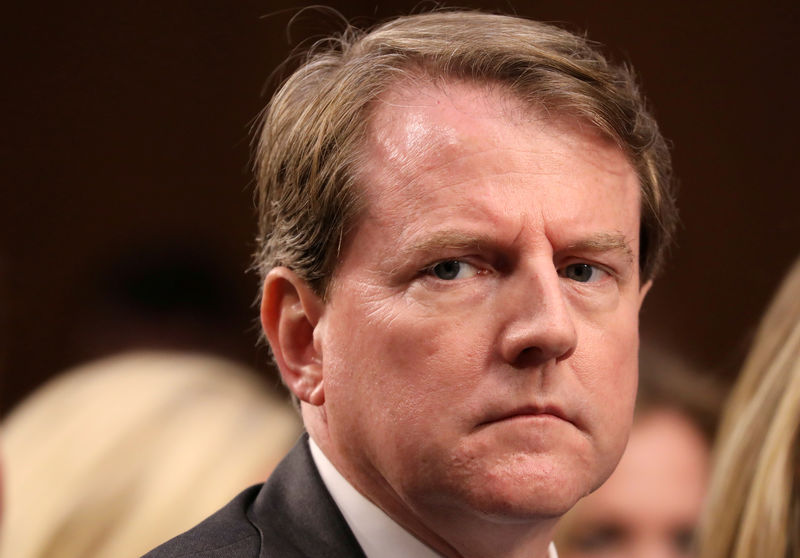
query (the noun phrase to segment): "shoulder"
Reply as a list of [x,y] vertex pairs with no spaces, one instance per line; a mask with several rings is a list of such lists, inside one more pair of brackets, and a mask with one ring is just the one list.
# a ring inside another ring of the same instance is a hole
[[350,529],[324,485],[314,464],[305,434],[295,447],[277,467],[265,484],[248,488],[222,509],[192,529],[150,552],[143,558],[265,558],[269,557],[364,558],[364,554]]
[[257,485],[245,490],[219,511],[188,531],[174,538],[146,554],[144,558],[177,558],[189,556],[207,558],[255,558],[259,556],[260,546],[260,537],[258,529],[247,519],[247,510],[255,499],[261,487]]

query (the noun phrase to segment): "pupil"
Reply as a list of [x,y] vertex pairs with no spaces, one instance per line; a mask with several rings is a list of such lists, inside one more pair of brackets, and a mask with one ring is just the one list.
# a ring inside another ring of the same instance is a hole
[[453,279],[457,276],[460,269],[460,263],[457,261],[448,261],[437,264],[433,269],[435,274],[438,278],[448,280]]
[[578,281],[582,281],[583,282],[588,281],[591,276],[592,272],[592,268],[587,264],[577,264],[572,267],[572,278]]

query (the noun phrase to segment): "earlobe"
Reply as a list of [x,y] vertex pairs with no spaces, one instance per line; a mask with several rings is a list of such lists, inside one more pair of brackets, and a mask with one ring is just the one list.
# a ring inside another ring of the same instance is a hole
[[322,354],[314,340],[314,332],[324,309],[324,302],[309,286],[290,269],[283,267],[278,267],[271,270],[265,279],[261,307],[261,322],[272,349],[282,377],[288,388],[302,401],[317,406],[324,403],[324,387],[322,371]]

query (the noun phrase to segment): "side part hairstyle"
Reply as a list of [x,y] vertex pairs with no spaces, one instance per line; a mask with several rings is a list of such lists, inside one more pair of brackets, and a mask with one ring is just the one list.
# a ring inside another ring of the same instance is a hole
[[554,26],[516,17],[469,11],[438,11],[393,19],[366,32],[350,27],[337,37],[316,43],[302,65],[283,84],[266,108],[255,157],[259,222],[258,250],[254,262],[263,279],[274,266],[288,266],[324,298],[347,232],[354,227],[363,205],[357,182],[371,108],[382,93],[401,82],[418,83],[421,78],[437,83],[452,79],[497,84],[528,104],[549,114],[580,119],[598,129],[622,148],[638,175],[641,187],[641,231],[640,264],[642,282],[653,278],[659,270],[677,221],[669,151],[629,68],[612,64],[586,39]]
[[709,499],[700,537],[699,558],[800,558],[800,259],[797,259],[772,301],[759,327],[752,347],[724,412],[717,446]]

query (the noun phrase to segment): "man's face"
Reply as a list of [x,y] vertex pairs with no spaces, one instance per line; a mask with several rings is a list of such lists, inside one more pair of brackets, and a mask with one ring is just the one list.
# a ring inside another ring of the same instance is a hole
[[640,201],[637,177],[621,151],[587,125],[531,111],[499,91],[462,83],[397,90],[377,104],[366,143],[366,164],[358,178],[366,196],[366,211],[346,242],[314,340],[322,356],[324,399],[322,410],[335,462],[354,485],[385,509],[406,509],[423,517],[432,513],[467,514],[502,521],[558,516],[609,476],[623,451],[630,424],[636,387],[637,317],[641,300],[638,267]]

